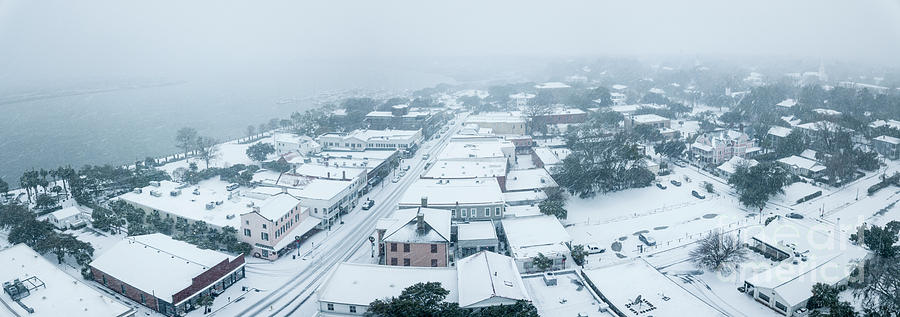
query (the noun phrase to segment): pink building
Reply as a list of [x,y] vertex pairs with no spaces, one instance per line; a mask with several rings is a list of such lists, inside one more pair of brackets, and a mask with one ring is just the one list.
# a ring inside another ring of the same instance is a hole
[[302,237],[311,230],[321,221],[317,218],[309,217],[309,208],[302,207],[299,199],[286,193],[280,193],[265,199],[257,206],[250,206],[252,211],[240,215],[241,227],[239,234],[240,240],[250,244],[253,248],[252,255],[256,257],[273,260],[295,248],[297,239]]
[[449,265],[450,223],[450,212],[446,210],[420,207],[419,208],[403,209],[397,210],[392,218],[380,219],[377,227],[378,235],[386,265],[401,266],[436,267],[445,267]]
[[729,160],[735,156],[742,158],[749,158],[754,156],[759,153],[761,149],[756,146],[755,142],[742,132],[729,130],[725,131],[710,132],[699,136],[691,146],[691,151],[694,160],[700,163],[719,165]]

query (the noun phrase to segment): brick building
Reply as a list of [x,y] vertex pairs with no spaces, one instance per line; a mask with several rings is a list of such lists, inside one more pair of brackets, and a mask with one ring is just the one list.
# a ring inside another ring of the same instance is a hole
[[378,236],[383,252],[385,264],[396,266],[443,267],[449,266],[450,224],[450,213],[446,210],[419,207],[419,208],[398,210],[392,217],[380,220],[377,228]]
[[157,233],[125,238],[92,262],[90,266],[94,280],[113,291],[167,316],[182,315],[201,306],[197,303],[202,296],[215,296],[244,277],[244,255],[232,256],[215,251],[201,249],[182,241],[178,241],[162,234]]

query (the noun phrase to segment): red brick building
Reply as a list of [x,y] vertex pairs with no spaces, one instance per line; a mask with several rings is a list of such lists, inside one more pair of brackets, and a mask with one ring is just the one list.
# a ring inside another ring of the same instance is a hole
[[90,264],[91,272],[95,281],[116,292],[145,306],[168,316],[180,315],[200,307],[198,302],[202,296],[215,296],[245,276],[243,255],[233,256],[215,251],[201,249],[187,243],[158,233],[154,234],[129,237],[118,243]]
[[396,266],[445,267],[449,265],[450,225],[450,212],[446,210],[420,207],[418,208],[397,210],[393,217],[380,220],[378,228],[378,234],[384,260],[384,264]]

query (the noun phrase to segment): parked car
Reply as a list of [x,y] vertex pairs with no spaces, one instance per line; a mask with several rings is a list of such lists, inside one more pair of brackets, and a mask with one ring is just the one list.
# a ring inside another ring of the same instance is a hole
[[400,178],[399,177],[395,177],[392,179],[392,183],[396,183],[399,182]]
[[403,169],[403,171],[408,171],[410,169],[410,165],[406,165]]
[[804,217],[803,215],[792,212],[787,214],[786,215],[787,218],[798,219],[803,219]]
[[659,188],[664,190],[668,188],[667,187],[661,183],[658,183],[655,185]]
[[696,190],[692,190],[692,196],[693,196],[699,199],[705,199],[705,196],[701,194],[697,191]]
[[671,184],[676,186],[679,187],[683,184],[682,183],[676,180],[671,180],[670,182]]
[[430,155],[429,154],[425,154],[422,156],[422,160],[426,160],[430,158]]
[[367,201],[363,203],[362,210],[368,210],[374,205],[375,201],[373,200],[367,200]]
[[656,245],[656,241],[646,233],[643,233],[639,235],[639,240],[646,244],[648,246],[654,246]]
[[240,187],[240,185],[236,183],[231,183],[227,185],[226,188],[227,191],[232,191]]
[[598,254],[603,253],[607,250],[605,249],[593,244],[587,244],[585,248],[589,255],[590,254]]
[[399,173],[399,176],[402,177],[406,175],[406,171],[401,170]]

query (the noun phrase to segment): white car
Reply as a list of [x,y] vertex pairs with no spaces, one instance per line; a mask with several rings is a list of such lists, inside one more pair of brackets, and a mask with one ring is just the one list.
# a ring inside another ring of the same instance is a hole
[[602,248],[595,244],[588,244],[585,246],[585,250],[589,253],[587,254],[598,254],[603,253],[607,250],[604,248]]
[[396,183],[400,181],[400,178],[398,177],[396,177],[392,179],[392,183]]

